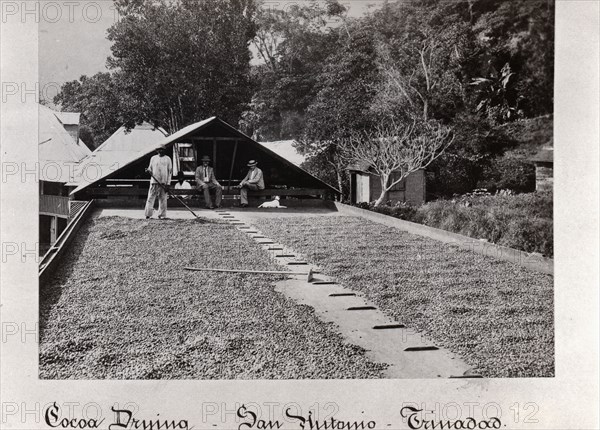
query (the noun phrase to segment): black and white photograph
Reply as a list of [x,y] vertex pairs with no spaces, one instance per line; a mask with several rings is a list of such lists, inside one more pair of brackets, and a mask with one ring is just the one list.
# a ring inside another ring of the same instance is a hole
[[[574,12],[589,35],[557,31],[574,23],[558,19],[577,9],[557,0],[368,0],[279,1],[259,0],[86,0],[78,1],[2,2],[2,20],[33,24],[31,81],[2,79],[3,118],[27,119],[18,126],[2,124],[3,140],[32,135],[19,158],[2,148],[2,266],[23,265],[3,274],[2,343],[21,342],[28,352],[26,380],[52,389],[36,407],[17,402],[2,404],[2,423],[10,428],[281,428],[592,428],[599,415],[587,409],[590,396],[578,406],[587,417],[543,406],[545,392],[559,400],[560,386],[578,367],[597,399],[598,268],[589,263],[598,252],[598,144],[589,147],[590,137],[598,136],[598,82],[598,35],[589,31],[599,22],[597,2],[587,2],[596,15]],[[232,393],[241,385],[243,394],[213,409],[202,402],[202,421],[193,424],[166,406],[194,393]],[[253,387],[264,406],[269,383],[277,383],[277,399],[316,390],[315,401],[282,407],[276,414],[251,407]],[[99,414],[77,411],[64,405],[77,392],[81,399],[100,392]],[[399,399],[394,412],[376,416],[375,401]],[[577,402],[578,381],[571,379],[562,400]],[[32,284],[18,296],[7,293],[4,275],[14,276],[10,291]],[[17,231],[7,239],[8,221],[35,239],[35,245]],[[3,47],[2,72],[18,56]],[[127,383],[128,397],[110,397],[110,392]],[[155,393],[151,408],[138,399]],[[419,386],[435,406],[418,399]],[[457,412],[448,412],[452,396],[456,396]],[[357,403],[336,402],[333,392]],[[30,325],[35,333],[34,346],[27,339]],[[26,310],[24,322],[11,315]],[[39,419],[27,421],[31,407]],[[520,394],[510,397],[512,383]]]
[[[69,71],[93,60],[104,69],[61,83],[56,96],[40,101],[40,253],[40,378],[219,379],[546,377],[554,376],[553,251],[553,131],[554,1],[434,1],[291,4],[284,10],[254,0],[194,1],[118,1],[111,5],[118,17],[92,49],[69,61]],[[51,78],[67,75],[57,69],[77,47],[59,38],[56,23],[40,32],[40,72]]]

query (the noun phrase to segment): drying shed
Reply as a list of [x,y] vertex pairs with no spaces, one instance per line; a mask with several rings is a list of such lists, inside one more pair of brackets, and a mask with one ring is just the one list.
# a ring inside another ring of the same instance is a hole
[[247,164],[250,159],[257,160],[259,168],[263,171],[266,189],[262,191],[255,191],[251,194],[263,196],[275,195],[301,197],[332,197],[340,191],[325,183],[282,156],[262,145],[217,117],[211,118],[192,124],[157,142],[146,142],[137,153],[123,154],[115,169],[104,172],[97,180],[80,182],[71,195],[79,200],[99,199],[141,201],[145,200],[149,184],[149,176],[144,171],[158,146],[163,145],[167,148],[167,154],[174,162],[173,176],[182,171],[189,182],[194,183],[194,173],[202,156],[208,155],[212,160],[211,164],[214,168],[217,179],[225,189],[224,195],[238,195],[239,191],[231,188],[242,180],[248,171]]
[[44,105],[39,105],[38,123],[39,133],[38,153],[40,165],[40,179],[44,181],[59,183],[64,184],[73,179],[74,166],[92,152],[79,139],[75,139],[65,128],[59,118],[62,113],[54,111]]
[[[68,197],[69,191],[67,184],[74,179],[74,173],[79,162],[92,152],[77,137],[77,130],[79,126],[79,114],[66,114],[58,112],[40,104],[38,108],[38,133],[39,185],[39,240],[40,252],[44,252],[50,247],[65,228],[71,215],[71,202]],[[66,127],[61,118],[69,123],[71,132]]]

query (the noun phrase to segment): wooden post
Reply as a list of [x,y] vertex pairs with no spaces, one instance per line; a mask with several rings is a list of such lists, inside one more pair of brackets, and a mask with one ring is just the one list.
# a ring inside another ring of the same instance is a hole
[[56,216],[51,216],[50,221],[50,242],[53,246],[57,239],[58,225],[58,221]]
[[217,142],[216,138],[213,138],[213,167],[215,174],[216,177],[217,175]]
[[228,186],[228,192],[231,188],[231,185],[233,172],[236,155],[238,143],[238,140],[235,140],[234,146],[232,159],[230,169],[229,179]]

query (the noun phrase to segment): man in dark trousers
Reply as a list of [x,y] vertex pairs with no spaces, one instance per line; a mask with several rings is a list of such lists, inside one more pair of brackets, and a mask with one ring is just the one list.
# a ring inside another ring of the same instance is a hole
[[[213,168],[209,166],[210,161],[210,157],[204,155],[201,160],[202,164],[201,166],[197,167],[195,174],[195,178],[198,190],[203,192],[206,206],[209,209],[219,208],[221,203],[222,195],[222,187],[216,179]],[[212,203],[210,194],[210,190],[214,190],[215,194],[215,207]]]
[[249,170],[246,176],[239,185],[240,191],[240,207],[248,207],[248,201],[247,196],[248,194],[248,190],[255,190],[264,189],[264,184],[263,173],[257,166],[257,162],[254,160],[250,160],[248,164]]

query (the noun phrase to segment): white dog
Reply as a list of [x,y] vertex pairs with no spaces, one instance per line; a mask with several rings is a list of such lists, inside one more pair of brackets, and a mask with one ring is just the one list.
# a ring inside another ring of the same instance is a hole
[[285,206],[283,206],[279,204],[279,196],[275,196],[273,201],[270,201],[263,203],[262,204],[257,207],[259,208],[288,208]]

